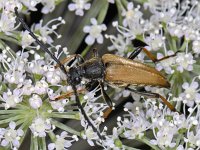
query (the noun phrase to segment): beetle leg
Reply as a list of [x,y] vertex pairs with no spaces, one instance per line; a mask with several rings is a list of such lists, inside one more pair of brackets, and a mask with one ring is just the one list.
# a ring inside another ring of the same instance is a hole
[[172,57],[177,56],[175,55],[179,52],[178,50],[175,54],[163,57],[163,58],[158,59],[150,52],[145,48],[143,47],[137,47],[135,51],[131,53],[129,57],[127,58],[132,59],[133,59],[142,51],[155,63],[169,58]]
[[85,87],[88,91],[92,91],[94,89],[98,86],[99,86],[99,82],[97,81],[91,80],[93,81],[88,82],[85,86]]
[[[67,92],[59,96],[55,97],[55,99],[51,101],[58,101],[63,99],[71,97],[73,94],[74,96],[74,91],[70,91],[68,92]],[[77,92],[78,94],[83,93],[87,92],[86,91],[85,89],[81,89],[77,90]]]
[[157,93],[153,93],[145,91],[143,92],[138,91],[127,87],[128,88],[124,88],[130,91],[144,96],[154,98],[160,98],[164,103],[165,104],[166,104],[168,108],[172,111],[176,111],[175,107],[164,98],[164,97]]
[[104,89],[104,86],[102,82],[100,82],[101,94],[102,92],[103,98],[109,107],[112,108],[113,106],[112,100],[110,98],[107,94]]
[[99,57],[98,51],[95,47],[93,50],[93,57]]
[[76,54],[76,59],[78,59],[79,64],[81,64],[85,62],[84,58],[79,54]]
[[105,91],[104,88],[104,86],[102,82],[100,82],[101,92],[103,96],[104,101],[106,102],[109,107],[110,108],[107,108],[103,115],[103,118],[107,118],[112,111],[113,109],[113,105],[112,101]]
[[[72,54],[74,55],[69,55],[69,56],[60,61],[62,65],[66,63],[68,63],[76,59],[78,60],[79,64],[84,63],[84,58],[79,54]],[[54,67],[58,68],[59,66],[59,64],[58,64]]]

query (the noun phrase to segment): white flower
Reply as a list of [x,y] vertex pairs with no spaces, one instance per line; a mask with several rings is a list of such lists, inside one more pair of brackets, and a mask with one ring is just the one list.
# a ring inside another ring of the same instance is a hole
[[40,3],[42,0],[21,0],[22,4],[26,6],[26,8],[27,6],[29,10],[36,11],[37,10],[36,5]]
[[32,108],[37,109],[42,106],[42,100],[40,96],[35,94],[33,94],[33,96],[29,99],[29,103]]
[[193,69],[193,64],[196,62],[193,58],[192,54],[190,53],[187,54],[183,53],[178,53],[176,58],[176,62],[178,66],[177,65],[177,70],[181,72],[185,71],[184,70],[184,69],[188,71],[192,71]]
[[124,27],[128,27],[129,29],[128,33],[129,32],[131,38],[132,36],[133,40],[136,36],[137,35],[138,35],[144,32],[143,26],[144,20],[142,19],[142,15],[143,15],[141,11],[139,11],[140,7],[138,4],[137,8],[134,8],[134,6],[132,2],[129,2],[127,6],[127,11],[123,9],[122,13],[122,17],[123,16],[125,17],[123,21],[123,25]]
[[36,82],[34,89],[34,92],[40,95],[45,94],[47,93],[48,85],[48,83],[43,79],[41,80]]
[[68,105],[67,104],[66,100],[60,100],[58,101],[52,101],[51,103],[51,107],[59,112],[64,112],[65,111],[64,107],[66,106],[64,105]]
[[52,83],[50,84],[54,85],[58,84],[61,80],[61,72],[58,70],[53,69],[55,68],[50,68],[49,70],[45,75],[47,79],[47,82]]
[[105,37],[110,39],[113,45],[109,46],[108,49],[110,51],[117,50],[116,54],[120,56],[124,56],[125,54],[125,52],[126,54],[128,50],[128,46],[132,45],[131,44],[131,40],[128,38],[126,38],[120,34],[118,34],[117,37],[113,35],[105,35]]
[[191,107],[194,105],[194,102],[199,103],[200,103],[200,93],[198,93],[198,89],[199,85],[198,82],[192,82],[189,86],[189,83],[185,82],[182,86],[183,89],[185,90],[183,94],[182,92],[180,95],[181,98],[182,96],[183,102],[183,103],[187,104],[190,108]]
[[183,30],[183,26],[178,24],[178,25],[174,23],[169,23],[167,29],[172,36],[177,36],[175,37],[181,38],[184,34]]
[[65,21],[61,18],[63,17],[60,17],[53,19],[48,22],[44,25],[43,24],[43,20],[42,20],[37,24],[34,25],[33,28],[34,26],[34,30],[37,34],[38,31],[40,33],[40,37],[38,34],[40,40],[41,40],[45,43],[51,44],[53,43],[53,39],[51,38],[50,34],[54,34],[57,38],[61,38],[61,35],[59,34],[55,31],[58,27],[59,26],[62,24],[65,24]]
[[101,32],[106,30],[107,28],[105,24],[102,24],[98,25],[97,20],[95,18],[91,18],[91,20],[90,20],[92,24],[91,26],[85,26],[83,29],[83,30],[85,33],[89,33],[90,34],[86,37],[85,41],[88,45],[92,45],[95,41],[96,39],[97,41],[97,43],[102,44],[103,42],[103,37],[101,33]]
[[191,147],[198,147],[199,149],[200,145],[200,131],[199,129],[195,135],[194,132],[188,132],[187,137],[187,142],[189,142]]
[[[173,74],[174,72],[173,65],[175,65],[176,61],[176,57],[171,57],[164,60],[160,61],[156,64],[156,69],[160,70],[159,71],[163,69],[164,69],[167,74]],[[161,53],[157,53],[157,59],[162,59],[160,58],[166,57]],[[174,53],[174,52],[170,50],[168,51],[167,52],[167,56],[173,55]]]
[[1,146],[5,146],[4,147],[8,145],[9,143],[13,149],[18,149],[20,145],[20,141],[19,141],[21,137],[22,137],[24,133],[22,129],[17,129],[16,131],[15,127],[16,129],[16,123],[11,121],[9,124],[9,128],[4,130],[3,133],[3,138],[4,138],[1,142]]
[[[48,150],[52,150],[56,149],[54,150],[59,150],[68,149],[70,146],[71,148],[72,142],[76,141],[74,140],[78,140],[77,137],[78,136],[69,136],[67,132],[63,131],[60,136],[59,134],[58,136],[57,134],[55,143],[50,143],[48,146]],[[69,139],[67,140],[64,138],[69,138],[69,137],[74,139],[70,140]]]
[[[140,113],[140,115],[135,115],[131,113],[130,114],[130,119],[126,118],[125,117],[124,121],[120,121],[120,128],[124,128],[125,130],[123,134],[127,139],[135,139],[137,135],[140,139],[144,134],[143,132],[147,130],[148,129],[150,125],[146,119],[145,118],[143,113]],[[119,126],[119,121],[118,124]]]
[[10,34],[9,31],[12,31],[16,29],[15,26],[16,20],[15,22],[15,17],[13,13],[9,13],[5,11],[4,10],[1,14],[0,23],[0,31],[3,32],[4,32],[9,35]]
[[159,30],[156,30],[155,33],[150,33],[150,35],[146,37],[145,37],[144,41],[149,45],[152,51],[155,51],[162,47],[164,44],[164,40],[166,39],[162,36],[163,35],[159,33]]
[[84,14],[84,11],[82,10],[89,10],[91,6],[91,4],[86,2],[88,2],[88,0],[73,0],[74,3],[70,3],[68,6],[69,10],[71,11],[75,11],[75,14],[81,16],[85,15]]
[[11,107],[14,107],[18,104],[16,103],[20,103],[22,100],[22,95],[21,97],[22,93],[21,89],[15,89],[12,93],[9,88],[8,91],[3,93],[3,100],[5,103],[4,102],[5,109],[7,109]]
[[163,119],[162,120],[158,120],[158,125],[154,128],[158,128],[158,133],[157,131],[156,134],[154,130],[154,135],[156,139],[157,140],[150,140],[151,144],[156,145],[157,145],[163,149],[164,147],[168,147],[172,148],[177,144],[173,141],[173,137],[177,134],[178,128],[174,125]]
[[88,144],[91,146],[95,146],[93,141],[91,140],[97,140],[99,138],[95,132],[93,131],[92,127],[89,126],[86,130],[85,128],[85,134],[83,135],[83,139],[87,139]]
[[194,42],[193,40],[192,46],[192,50],[195,52],[193,53],[200,54],[200,40],[196,40]]
[[29,62],[28,61],[27,67],[27,71],[34,74],[43,75],[44,71],[44,67],[45,63],[44,60],[40,59],[36,60],[33,61]]
[[106,138],[103,142],[104,149],[112,150],[110,149],[115,150],[121,150],[122,148],[122,144],[120,140],[119,139],[119,135],[118,131],[116,127],[114,127],[112,131],[113,131],[112,134],[113,135],[110,135],[106,136]]
[[41,1],[44,7],[43,7],[41,12],[45,14],[49,14],[48,13],[53,11],[55,7],[55,4],[56,0],[43,0]]
[[22,37],[21,43],[23,48],[25,48],[31,45],[35,40],[30,36],[28,31],[27,30],[23,32],[21,32],[21,39]]
[[108,0],[108,2],[114,4],[115,2],[115,0]]
[[134,8],[134,4],[131,2],[129,3],[128,3],[127,7],[127,11],[125,10],[122,11],[122,16],[126,17],[125,18],[123,21],[123,24],[126,28],[127,26],[131,27],[131,24],[132,26],[134,22],[135,23],[139,21],[142,17],[142,12],[139,11],[140,6],[137,7],[139,8]]
[[51,124],[49,119],[44,120],[44,119],[39,117],[34,119],[32,123],[29,127],[31,130],[34,136],[44,137],[46,136],[46,132],[48,132],[52,130],[53,129],[55,128],[51,125]]
[[31,95],[34,90],[34,85],[33,87],[32,82],[29,78],[29,80],[25,80],[23,83],[22,92],[23,95]]

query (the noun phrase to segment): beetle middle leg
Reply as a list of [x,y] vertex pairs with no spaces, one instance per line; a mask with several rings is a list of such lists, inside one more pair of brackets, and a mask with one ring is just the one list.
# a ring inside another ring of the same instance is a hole
[[155,63],[169,58],[172,57],[177,56],[175,55],[179,52],[178,50],[175,54],[163,57],[163,58],[158,59],[149,51],[145,48],[143,47],[137,47],[135,51],[131,53],[129,57],[127,58],[131,59],[135,59],[136,56],[142,51]]
[[[70,91],[68,92],[67,92],[63,94],[56,97],[55,98],[53,101],[57,101],[71,97],[73,94],[74,96],[74,91]],[[78,92],[76,93],[81,94],[82,92],[82,94],[86,92],[86,90],[84,89],[80,89],[76,91]]]
[[166,104],[168,108],[172,111],[176,111],[175,107],[164,98],[164,97],[157,93],[153,93],[145,91],[144,92],[142,91],[143,92],[135,90],[128,87],[124,88],[130,91],[138,94],[141,95],[148,97],[155,98],[160,98],[164,103],[165,104]]

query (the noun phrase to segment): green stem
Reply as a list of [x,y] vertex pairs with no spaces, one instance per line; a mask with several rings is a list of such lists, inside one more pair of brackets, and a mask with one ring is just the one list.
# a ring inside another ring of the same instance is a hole
[[33,137],[34,149],[34,150],[38,150],[39,145],[38,144],[38,138],[37,137]]
[[48,134],[52,142],[55,142],[56,140],[56,134],[55,136],[54,132],[50,131],[49,133],[48,131]]
[[68,126],[67,126],[64,124],[57,121],[53,119],[51,119],[51,123],[57,127],[66,131],[72,134],[76,135],[81,136],[81,133]]
[[81,54],[82,57],[85,57],[88,51],[90,50],[91,46],[88,45],[83,51]]
[[118,12],[119,24],[122,25],[122,15],[121,14],[123,9],[125,9],[122,4],[121,1],[122,0],[116,0],[116,3]]
[[25,111],[23,110],[0,110],[0,114],[16,114],[14,115],[21,113]]
[[42,139],[41,143],[42,141],[42,150],[46,150],[46,142],[45,137],[42,137],[41,141]]
[[135,139],[146,144],[155,150],[160,150],[160,148],[155,145],[153,145],[149,142],[150,140],[148,138],[144,137],[140,138]]
[[9,122],[18,120],[24,118],[24,116],[17,115],[17,116],[6,119],[0,121],[0,125],[3,124],[9,123]]
[[51,112],[50,117],[55,118],[60,118],[71,119],[80,120],[79,113],[74,114],[62,113],[52,113]]
[[125,145],[121,146],[127,150],[140,150],[142,149],[133,148]]
[[102,23],[104,20],[107,14],[109,4],[108,1],[104,4],[103,3],[102,9],[101,9],[97,18],[98,23]]
[[180,49],[178,50],[183,51],[184,51],[186,47],[187,43],[188,42],[184,40],[184,41]]
[[16,39],[12,37],[4,35],[5,34],[0,33],[0,39],[1,39],[12,42],[16,44],[21,46],[21,42],[20,42]]
[[175,37],[172,37],[172,45],[173,49],[171,50],[176,51],[177,51],[177,47],[176,42],[177,44],[176,39]]

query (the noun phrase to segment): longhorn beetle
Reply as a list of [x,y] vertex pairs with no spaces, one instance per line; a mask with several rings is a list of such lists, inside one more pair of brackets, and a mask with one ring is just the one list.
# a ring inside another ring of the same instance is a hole
[[[103,97],[105,101],[108,105],[110,109],[106,112],[105,117],[110,113],[113,104],[111,100],[104,90],[104,83],[116,87],[124,88],[138,94],[148,97],[159,98],[173,111],[175,111],[174,106],[169,103],[165,98],[160,95],[156,93],[144,92],[139,91],[135,88],[131,87],[145,86],[149,85],[152,86],[156,86],[168,88],[170,87],[170,84],[162,74],[154,68],[142,63],[132,60],[142,51],[144,51],[150,59],[154,62],[160,61],[176,55],[176,54],[162,58],[163,59],[156,59],[148,50],[143,47],[139,47],[127,58],[126,58],[111,54],[105,54],[100,58],[96,50],[93,51],[94,55],[91,59],[84,61],[80,55],[72,55],[68,58],[67,58],[62,62],[57,59],[48,49],[42,42],[40,42],[33,32],[30,29],[24,21],[18,14],[17,8],[15,8],[15,13],[19,22],[21,22],[23,26],[35,40],[37,44],[39,44],[42,50],[48,53],[56,62],[60,68],[65,74],[67,77],[67,81],[70,86],[71,84],[74,94],[77,105],[85,119],[88,123],[88,125],[92,127],[93,131],[96,132],[100,139],[103,139],[100,133],[94,126],[85,112],[80,102],[77,90],[76,85],[80,84],[83,77],[89,80],[89,84],[96,82],[98,82],[100,86]],[[63,64],[64,63],[77,58],[81,58],[81,62],[77,65],[69,68],[69,70],[66,70]]]

